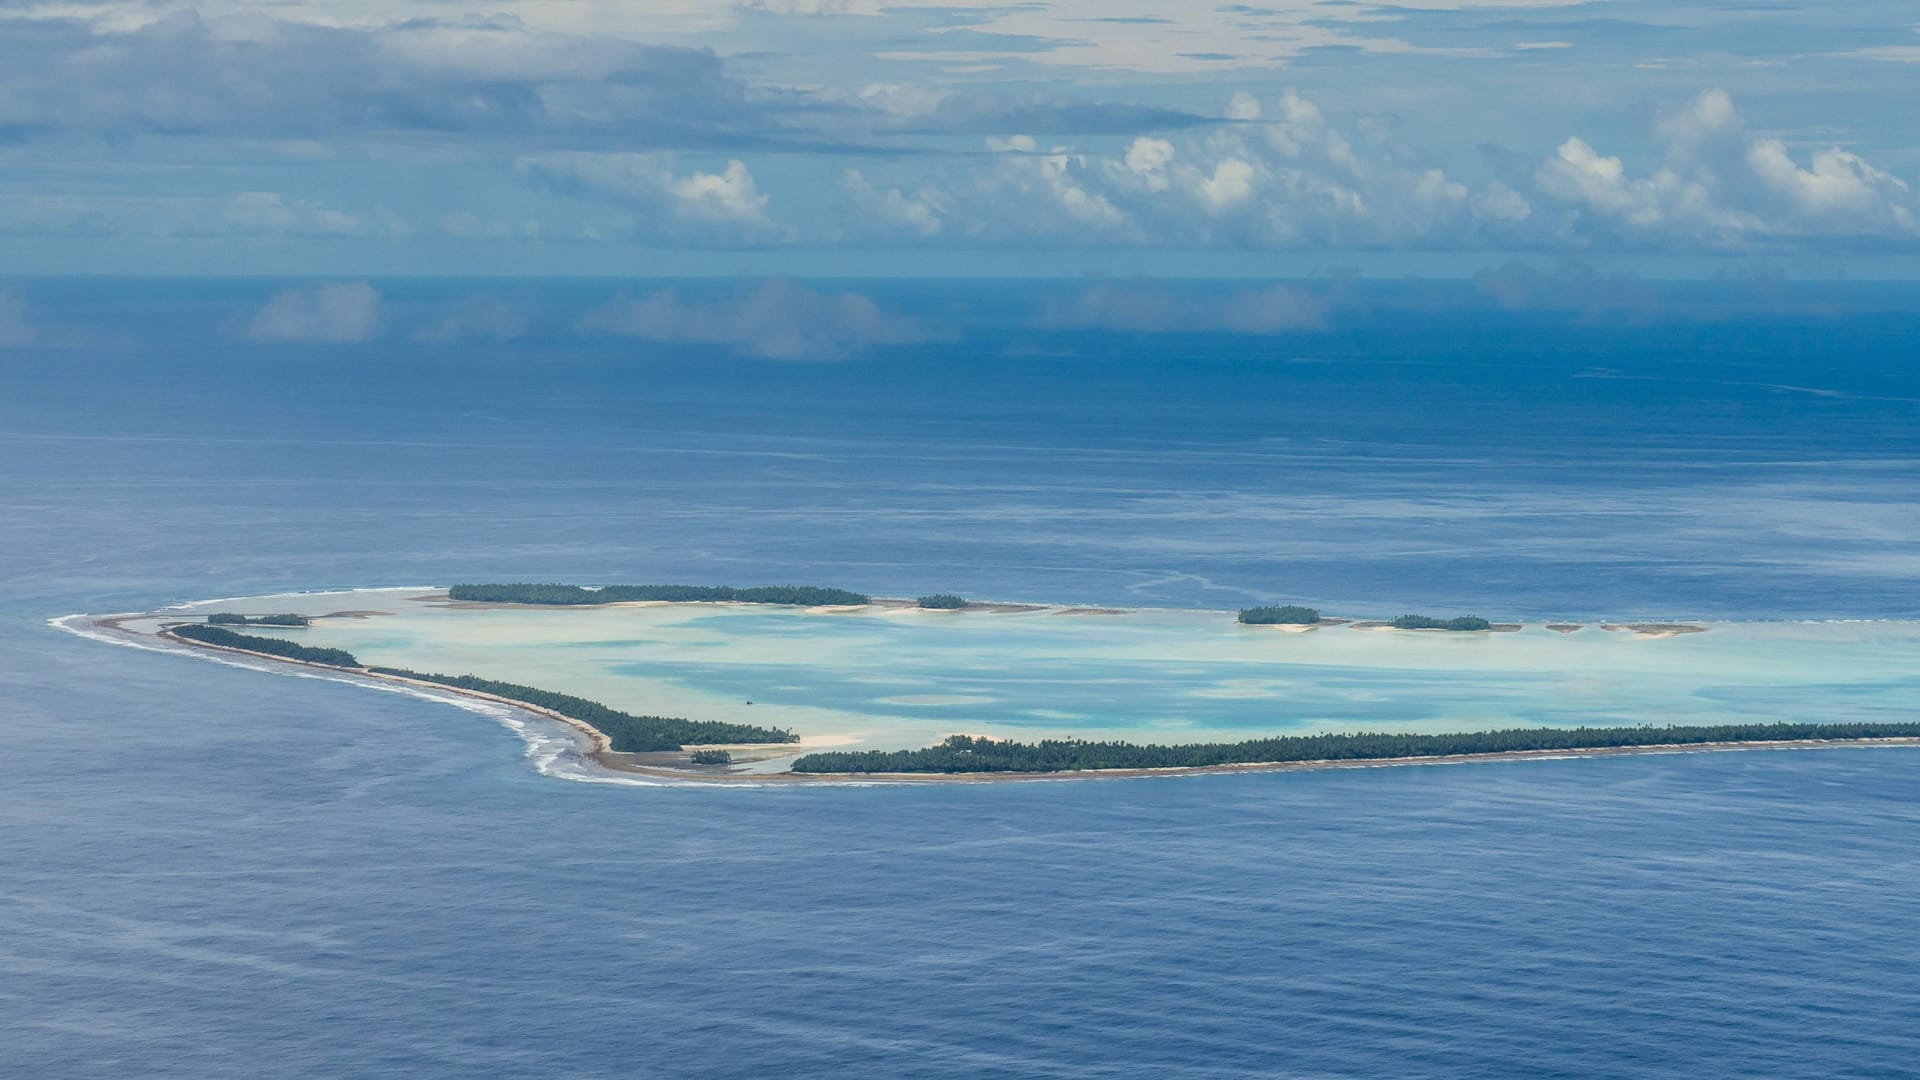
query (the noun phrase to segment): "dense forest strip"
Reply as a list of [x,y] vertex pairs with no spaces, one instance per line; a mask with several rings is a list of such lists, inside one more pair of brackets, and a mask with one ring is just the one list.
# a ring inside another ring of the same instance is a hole
[[1314,625],[1321,621],[1319,610],[1297,605],[1255,607],[1241,610],[1237,618],[1240,623],[1250,625]]
[[825,751],[800,756],[790,768],[797,773],[1043,773],[1088,770],[1168,768],[1317,761],[1371,760],[1521,752],[1811,740],[1855,740],[1920,737],[1920,722],[1865,724],[1780,723],[1772,724],[1597,728],[1535,728],[1449,734],[1362,733],[1272,737],[1241,742],[1158,745],[1072,740],[1045,740],[1033,743],[991,740],[958,735],[932,747],[905,751]]
[[739,743],[796,743],[799,737],[789,730],[715,721],[694,721],[678,718],[631,714],[576,696],[470,675],[454,676],[383,667],[366,669],[373,674],[398,677],[482,693],[543,708],[593,727],[607,736],[611,749],[617,752],[673,751],[689,745]]
[[1463,616],[1444,619],[1414,614],[1406,614],[1393,619],[1390,625],[1397,629],[1408,630],[1438,630],[1462,632],[1485,631],[1492,629],[1490,621],[1477,616]]
[[199,624],[187,624],[169,628],[169,632],[175,636],[210,645],[244,650],[304,662],[346,668],[360,668],[360,663],[352,654],[341,649],[313,647],[282,639],[237,633],[218,626]]
[[775,586],[740,588],[725,586],[663,585],[609,585],[593,589],[563,584],[508,583],[504,584],[461,584],[449,589],[449,599],[461,601],[567,606],[636,601],[702,602],[728,601],[797,606],[862,605],[871,602],[870,596],[846,590],[808,586]]
[[206,616],[206,623],[210,625],[234,626],[232,625],[287,627],[306,627],[310,625],[309,617],[298,614],[273,614],[258,616],[251,616],[229,613],[216,613]]

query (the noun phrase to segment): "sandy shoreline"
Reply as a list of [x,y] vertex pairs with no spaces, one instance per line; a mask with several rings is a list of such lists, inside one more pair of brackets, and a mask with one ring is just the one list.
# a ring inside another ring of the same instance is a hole
[[[613,751],[607,736],[591,725],[537,705],[479,691],[368,671],[313,663],[165,635],[128,631],[120,624],[152,615],[137,614],[88,618],[87,625],[99,632],[183,648],[233,654],[255,660],[318,670],[348,682],[359,680],[400,685],[419,691],[485,701],[562,724],[582,736],[591,748],[580,756],[606,772],[705,785],[747,785],[991,783],[1131,779],[1247,773],[1485,763],[1633,755],[1865,747],[1920,747],[1920,738],[1822,739],[1669,744],[1516,751],[1388,758],[1239,763],[1202,766],[1076,770],[1042,773],[738,773],[695,767],[677,768],[635,762],[636,755]],[[732,749],[782,756],[830,744],[838,736],[821,736],[796,743],[736,745]]]

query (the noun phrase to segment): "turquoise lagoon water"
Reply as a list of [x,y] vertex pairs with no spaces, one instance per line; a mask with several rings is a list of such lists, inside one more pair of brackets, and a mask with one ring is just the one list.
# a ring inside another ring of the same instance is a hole
[[1365,730],[1457,731],[1501,727],[1908,719],[1920,711],[1919,622],[1714,622],[1706,632],[1656,638],[1592,625],[1568,634],[1533,625],[1507,633],[1411,633],[1336,625],[1303,632],[1238,625],[1232,612],[1160,609],[928,612],[911,609],[811,610],[752,605],[617,605],[595,608],[471,608],[437,602],[421,589],[257,598],[182,609],[360,614],[320,620],[308,630],[262,632],[349,650],[368,663],[448,673],[473,673],[572,692],[634,711],[789,726],[813,745],[919,746],[956,731],[1008,737],[1071,736],[1143,740],[1242,739],[1263,734]]

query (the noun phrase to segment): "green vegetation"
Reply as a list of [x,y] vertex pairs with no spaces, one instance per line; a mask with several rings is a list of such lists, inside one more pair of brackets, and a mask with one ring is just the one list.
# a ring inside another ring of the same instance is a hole
[[455,676],[417,672],[405,669],[378,667],[367,669],[376,674],[394,676],[493,695],[547,709],[591,726],[607,735],[612,749],[619,752],[675,751],[687,745],[725,743],[797,743],[798,736],[787,730],[715,721],[690,721],[685,719],[630,714],[583,698],[528,686],[467,675]]
[[1419,615],[1407,614],[1392,620],[1391,625],[1397,629],[1410,630],[1483,631],[1491,629],[1492,625],[1488,620],[1475,616],[1464,616],[1447,619],[1440,619]]
[[661,585],[610,585],[595,589],[563,584],[466,584],[453,586],[449,591],[450,600],[567,606],[636,601],[703,602],[726,601],[797,606],[862,605],[870,602],[871,597],[846,590],[805,586],[778,586],[743,588],[724,586]]
[[1331,760],[1368,760],[1604,748],[1802,740],[1853,740],[1920,736],[1920,723],[1846,724],[1780,723],[1741,725],[1593,728],[1532,728],[1453,734],[1362,733],[1272,737],[1241,742],[1164,745],[1056,740],[1025,743],[954,736],[930,748],[907,751],[828,751],[803,755],[792,764],[793,771],[803,773],[1047,773],[1082,770],[1187,767]]
[[1250,625],[1312,625],[1321,621],[1320,613],[1315,609],[1294,605],[1256,607],[1240,610],[1238,618],[1239,623]]
[[170,628],[168,632],[175,636],[206,644],[257,652],[293,660],[345,668],[359,668],[361,664],[352,654],[340,649],[311,647],[282,639],[242,634],[211,625],[188,624]]
[[730,765],[732,761],[731,754],[725,750],[708,749],[692,751],[691,762],[696,765],[716,765],[723,766]]
[[967,599],[955,594],[943,593],[919,597],[916,602],[916,606],[923,609],[948,610],[956,610],[965,608],[968,604]]
[[237,625],[291,627],[306,627],[311,624],[307,616],[296,614],[272,614],[260,616],[251,616],[229,613],[217,613],[206,616],[206,622],[210,625]]

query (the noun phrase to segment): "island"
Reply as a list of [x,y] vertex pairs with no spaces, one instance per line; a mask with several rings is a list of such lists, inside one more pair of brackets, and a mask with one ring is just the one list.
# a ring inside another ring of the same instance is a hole
[[1414,614],[1405,614],[1390,621],[1392,628],[1403,630],[1433,630],[1453,632],[1471,632],[1492,630],[1494,626],[1489,620],[1475,616],[1462,616],[1444,619]]
[[[565,584],[481,584],[419,597],[418,590],[388,590],[388,599],[333,613],[253,615],[220,611],[83,618],[90,631],[233,653],[421,690],[490,701],[568,725],[587,737],[579,756],[606,770],[699,782],[923,782],[937,778],[993,780],[1180,774],[1445,763],[1562,755],[1883,744],[1920,747],[1920,722],[1879,721],[1886,713],[1820,723],[1779,722],[1764,713],[1749,723],[1596,724],[1409,730],[1346,730],[1164,743],[1118,737],[1054,738],[1049,732],[1008,738],[918,730],[906,749],[858,749],[867,732],[800,736],[790,700],[773,705],[781,724],[739,723],[738,716],[703,720],[622,709],[551,688],[469,673],[459,675],[361,659],[387,638],[342,634],[342,618],[385,617],[373,603],[420,603],[422,611],[472,605],[475,613],[421,616],[414,625],[435,626],[445,619],[540,619],[491,609],[497,604],[566,607],[648,600],[617,620],[651,628],[633,637],[598,638],[623,650],[656,648],[662,628],[694,625],[693,649],[712,648],[715,617],[673,614],[669,605],[726,601],[774,605],[774,611],[733,611],[717,618],[771,633],[769,640],[811,640],[845,624],[859,642],[874,642],[876,632],[915,635],[918,621],[888,622],[892,612],[908,606],[947,612],[978,607],[1034,618],[1013,631],[1023,643],[1072,613],[1104,613],[1137,619],[1149,610],[970,602],[953,594],[928,594],[919,600],[871,600],[860,623],[845,623],[850,607],[825,600],[866,600],[864,594],[809,586],[569,586]],[[1241,625],[1298,628],[1341,622],[1300,604],[1240,610]],[[1451,632],[1508,628],[1476,617],[1408,617],[1358,626]],[[1280,648],[1303,659],[1263,659],[1264,647],[1226,663],[1315,663],[1357,647],[1327,640]],[[942,709],[973,703],[973,699],[906,692],[878,700],[907,709]],[[1603,623],[1602,627],[1656,639],[1704,629],[1689,623]],[[1271,697],[1256,684],[1224,681],[1193,697],[1203,701]],[[309,641],[342,644],[340,649],[240,631],[260,626],[307,627]],[[1358,646],[1435,664],[1432,649],[1385,644]],[[1188,635],[1205,622],[1171,616],[1161,631]],[[1139,627],[1119,631],[1124,654],[1140,645]],[[1521,637],[1516,650],[1566,650]],[[1552,622],[1547,628],[1564,633],[1581,625]],[[276,611],[267,597],[254,610]],[[584,644],[562,636],[561,649]],[[969,721],[957,714],[947,732]]]

